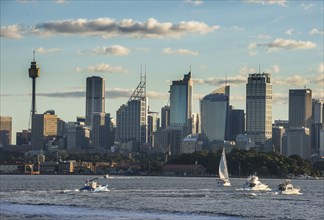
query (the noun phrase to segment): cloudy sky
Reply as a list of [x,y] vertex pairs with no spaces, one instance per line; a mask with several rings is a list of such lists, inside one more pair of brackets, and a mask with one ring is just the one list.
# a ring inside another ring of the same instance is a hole
[[52,1],[21,0],[17,1],[1,1],[1,46],[1,86],[0,90],[1,106],[1,114],[13,117],[13,132],[28,128],[31,105],[31,93],[32,83],[27,73],[35,50],[41,73],[37,81],[37,112],[41,113],[53,108],[57,115],[65,121],[75,121],[77,116],[85,116],[85,89],[86,77],[97,75],[103,77],[106,82],[106,111],[114,117],[118,108],[126,102],[139,82],[141,72],[147,76],[147,92],[151,109],[160,113],[160,108],[168,103],[168,92],[172,80],[180,80],[191,68],[194,81],[194,112],[199,112],[199,99],[224,84],[225,78],[231,87],[231,104],[237,109],[245,109],[245,90],[248,74],[261,71],[271,73],[273,88],[273,120],[288,118],[288,90],[307,87],[312,89],[314,99],[323,97],[324,80],[323,47],[323,25],[324,5],[323,1],[249,0],[235,1],[196,1],[192,0],[176,1],[74,1],[64,0]]

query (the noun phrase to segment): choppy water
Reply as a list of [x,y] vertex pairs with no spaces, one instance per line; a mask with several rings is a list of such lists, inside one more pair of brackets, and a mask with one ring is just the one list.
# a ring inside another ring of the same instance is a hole
[[[197,220],[224,219],[324,219],[324,180],[292,180],[293,185],[301,187],[302,195],[279,195],[272,191],[251,193],[240,190],[246,179],[231,179],[232,186],[228,188],[217,187],[215,178],[167,177],[129,177],[119,176],[101,180],[101,184],[110,184],[110,192],[95,193],[91,192],[80,192],[76,190],[82,186],[85,180],[93,178],[93,176],[50,176],[42,175],[38,176],[18,175],[0,175],[0,220],[13,219],[61,219],[65,220],[76,219],[92,219],[135,220],[144,219],[169,220],[173,219],[177,220],[192,219]],[[273,190],[281,180],[269,179],[261,179],[261,181],[268,184]]]

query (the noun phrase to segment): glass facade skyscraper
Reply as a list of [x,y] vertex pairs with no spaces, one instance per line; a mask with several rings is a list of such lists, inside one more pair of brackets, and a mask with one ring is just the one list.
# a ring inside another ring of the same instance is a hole
[[312,90],[310,89],[290,89],[289,92],[289,126],[292,127],[306,127],[310,129],[311,128],[312,120]]
[[229,110],[229,86],[225,86],[218,89],[207,95],[202,99],[200,100],[201,122],[201,130],[203,135],[210,141],[218,140],[216,141],[222,141],[226,140],[226,132],[228,124],[227,125]]
[[272,86],[269,73],[256,73],[254,74],[249,74],[248,81],[246,85],[246,133],[250,136],[252,141],[256,143],[264,144],[266,140],[272,138]]
[[88,77],[86,81],[86,118],[85,122],[86,126],[92,126],[92,121],[93,119],[92,114],[95,113],[105,113],[105,81],[103,78],[96,76],[91,76],[93,77]]
[[189,74],[185,74],[183,80],[181,80],[173,81],[171,86],[170,87],[170,125],[173,126],[183,126],[188,125],[190,119],[192,114],[192,93],[193,83],[191,79],[191,72],[187,73]]

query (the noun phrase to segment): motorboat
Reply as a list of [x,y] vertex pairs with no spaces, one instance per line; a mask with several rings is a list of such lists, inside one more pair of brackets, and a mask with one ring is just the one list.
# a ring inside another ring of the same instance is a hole
[[244,190],[259,191],[269,191],[271,190],[268,185],[261,182],[260,182],[258,177],[254,175],[251,176],[247,179],[245,184],[243,188]]
[[300,192],[300,188],[294,187],[291,182],[290,180],[286,180],[282,182],[283,183],[278,184],[278,189],[279,193],[286,195],[296,195],[301,194]]
[[217,185],[220,186],[231,186],[231,184],[229,180],[229,176],[228,171],[226,157],[225,148],[224,146],[222,153],[219,165],[219,179],[217,181]]
[[108,178],[108,175],[104,175],[106,176],[98,177],[94,178],[90,180],[86,180],[83,187],[80,189],[79,190],[79,191],[83,191],[98,192],[105,192],[110,191],[108,187],[108,184],[104,185],[99,184],[96,180],[100,179],[101,178]]

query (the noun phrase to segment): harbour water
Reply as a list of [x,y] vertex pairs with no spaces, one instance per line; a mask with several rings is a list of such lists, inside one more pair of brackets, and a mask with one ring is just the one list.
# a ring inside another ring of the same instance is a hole
[[88,192],[81,192],[76,189],[82,187],[85,180],[95,176],[81,176],[73,175],[69,176],[53,175],[0,175],[0,220],[26,219],[47,220],[61,219],[65,220],[78,219],[89,219],[138,220],[142,219],[169,220],[173,219],[178,220],[190,219],[195,220],[228,219],[324,219],[324,180],[292,180],[293,185],[301,187],[302,195],[282,195],[275,193],[276,186],[282,180],[274,179],[259,179],[263,182],[268,184],[274,191],[253,193],[240,190],[245,181],[242,177],[231,179],[232,186],[227,188],[217,187],[215,178],[208,177],[188,177],[114,176],[100,180],[102,184],[109,184],[111,191],[98,193]]

